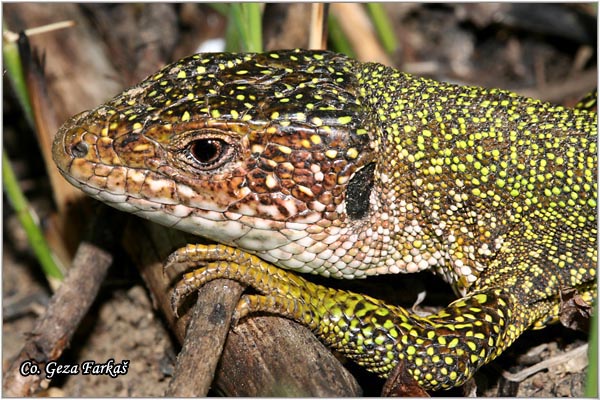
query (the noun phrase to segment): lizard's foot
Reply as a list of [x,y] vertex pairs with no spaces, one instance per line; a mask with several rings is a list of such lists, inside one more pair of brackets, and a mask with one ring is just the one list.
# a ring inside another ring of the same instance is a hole
[[263,311],[292,318],[313,328],[315,319],[314,313],[310,311],[316,304],[319,298],[319,290],[328,290],[302,279],[291,273],[276,267],[254,256],[235,248],[222,245],[188,245],[177,250],[169,256],[165,264],[165,270],[175,267],[182,267],[186,270],[194,268],[191,272],[185,273],[180,281],[176,284],[171,297],[171,305],[176,315],[185,298],[208,282],[217,279],[230,279],[252,287],[261,295],[244,295],[241,299],[233,316],[234,322],[253,312]]

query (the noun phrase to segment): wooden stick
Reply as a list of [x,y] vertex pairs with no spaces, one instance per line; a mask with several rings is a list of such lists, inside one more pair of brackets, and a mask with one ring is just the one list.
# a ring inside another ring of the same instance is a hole
[[32,396],[40,390],[44,384],[45,374],[23,375],[21,368],[25,363],[30,362],[38,366],[43,371],[45,365],[50,361],[58,359],[68,345],[76,329],[95,299],[101,285],[112,262],[111,249],[114,245],[108,240],[111,236],[106,233],[113,220],[107,215],[116,213],[106,206],[102,206],[101,211],[92,225],[90,240],[81,243],[73,261],[73,266],[63,283],[52,297],[44,315],[37,321],[36,325],[22,349],[6,370],[3,382],[4,395],[11,397]]

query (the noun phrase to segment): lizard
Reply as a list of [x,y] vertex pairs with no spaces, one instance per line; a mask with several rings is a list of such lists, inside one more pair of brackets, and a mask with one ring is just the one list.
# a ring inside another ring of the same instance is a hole
[[[597,232],[596,227],[597,115],[593,111],[553,105],[504,90],[454,85],[411,75],[377,63],[363,63],[333,52],[294,49],[262,53],[198,53],[173,63],[95,109],[75,115],[60,128],[53,144],[53,159],[66,179],[89,195],[125,212],[217,242],[213,245],[190,244],[169,256],[164,267],[179,265],[188,269],[173,290],[172,305],[176,311],[185,297],[210,280],[229,277],[257,290],[242,296],[233,320],[262,311],[290,318],[312,329],[324,343],[381,377],[387,377],[401,359],[419,386],[431,391],[462,385],[483,365],[497,357],[526,330],[542,328],[558,319],[561,291],[572,287],[590,304],[596,297]],[[311,283],[297,273],[308,273],[347,280],[383,274],[411,273],[425,270],[438,274],[454,288],[459,298],[437,313],[425,317],[375,298]]]

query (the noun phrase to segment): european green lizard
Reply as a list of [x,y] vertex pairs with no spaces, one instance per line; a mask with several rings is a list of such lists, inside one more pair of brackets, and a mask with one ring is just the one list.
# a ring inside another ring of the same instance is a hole
[[[463,87],[410,76],[383,65],[359,62],[331,52],[293,50],[259,54],[197,54],[170,65],[96,109],[75,116],[60,129],[52,151],[63,176],[90,195],[116,208],[221,243],[213,246],[191,245],[172,254],[166,265],[184,264],[193,270],[174,289],[173,305],[209,280],[225,277],[253,286],[260,294],[244,295],[237,309],[236,318],[260,311],[282,315],[309,326],[325,343],[385,378],[401,358],[418,384],[427,389],[449,388],[464,383],[481,366],[498,356],[526,329],[542,327],[558,318],[561,290],[574,287],[589,303],[595,298],[597,250],[596,209],[597,113],[560,107],[501,90]],[[290,271],[349,279],[381,274],[409,273],[428,269],[442,276],[463,296],[435,315],[424,317],[364,295],[335,290],[313,284]]]

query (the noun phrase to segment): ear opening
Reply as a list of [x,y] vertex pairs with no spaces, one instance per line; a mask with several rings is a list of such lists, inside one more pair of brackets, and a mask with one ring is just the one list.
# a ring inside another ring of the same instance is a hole
[[371,162],[360,169],[356,171],[354,175],[348,184],[346,194],[346,214],[353,220],[357,220],[362,218],[368,213],[370,206],[369,198],[374,184],[374,179],[375,163]]

